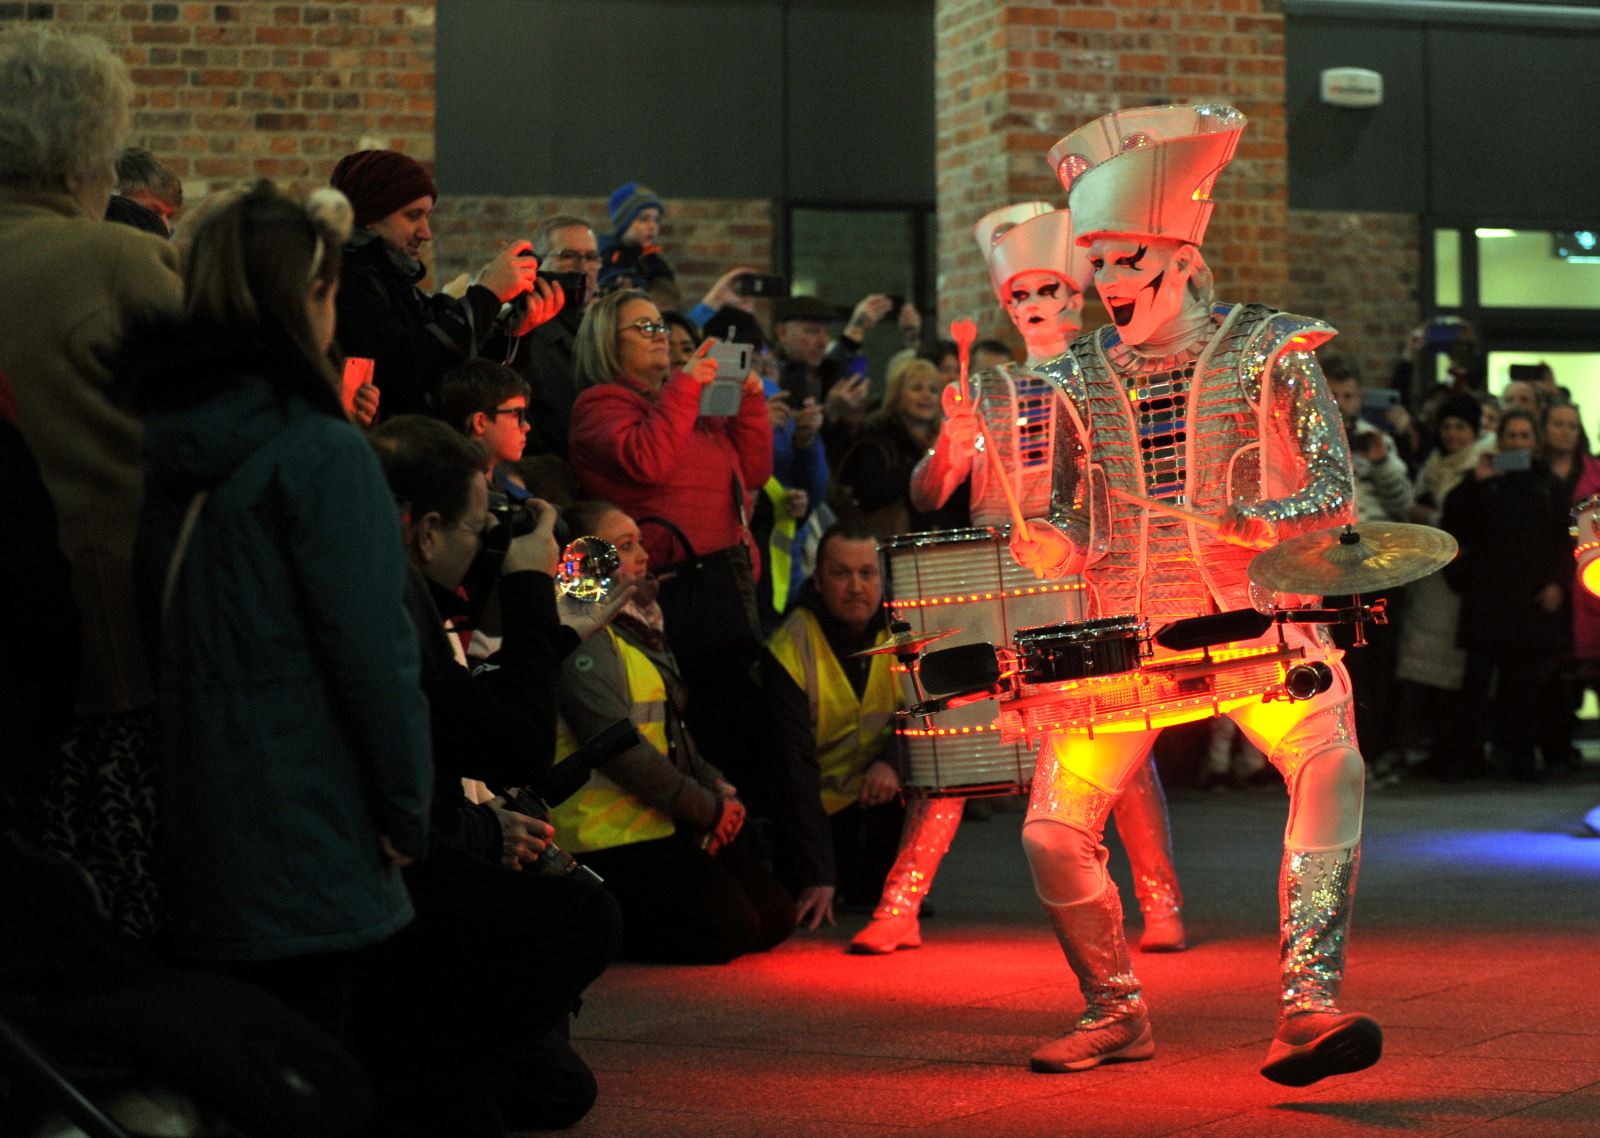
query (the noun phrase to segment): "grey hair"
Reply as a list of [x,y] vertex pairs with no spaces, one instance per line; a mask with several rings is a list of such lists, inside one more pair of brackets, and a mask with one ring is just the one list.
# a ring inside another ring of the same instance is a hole
[[148,150],[140,147],[128,147],[119,154],[115,163],[117,178],[117,192],[125,196],[144,190],[177,209],[183,204],[183,182]]
[[595,233],[594,227],[585,219],[569,214],[558,214],[541,221],[530,239],[533,249],[534,255],[542,261],[555,251],[553,245],[557,233],[568,228],[583,227]]
[[110,186],[115,181],[115,161],[131,122],[131,82],[125,65],[103,41],[87,35],[66,35],[33,25],[0,30],[0,184],[37,189],[68,190],[72,183]]

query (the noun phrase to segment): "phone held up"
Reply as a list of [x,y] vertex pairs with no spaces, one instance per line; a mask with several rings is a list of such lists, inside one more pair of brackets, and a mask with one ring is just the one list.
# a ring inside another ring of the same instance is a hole
[[746,273],[733,278],[732,286],[735,293],[740,296],[765,299],[770,298],[783,298],[789,295],[787,279],[780,275]]
[[706,356],[717,362],[716,378],[702,389],[698,414],[704,417],[729,417],[737,414],[743,397],[743,383],[751,369],[752,345],[729,341],[713,340]]

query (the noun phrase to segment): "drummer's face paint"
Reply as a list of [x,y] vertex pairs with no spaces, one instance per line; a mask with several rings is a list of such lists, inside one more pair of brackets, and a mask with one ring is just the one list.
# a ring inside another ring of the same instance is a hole
[[1090,259],[1098,292],[1124,343],[1138,345],[1163,337],[1163,332],[1184,310],[1187,283],[1194,270],[1193,246],[1169,240],[1145,238],[1105,237],[1096,239],[1090,246]]
[[877,545],[873,539],[859,540],[835,537],[820,552],[815,576],[825,609],[833,616],[855,631],[860,632],[873,617],[881,603],[882,591]]
[[1043,359],[1059,354],[1081,329],[1083,295],[1059,274],[1040,270],[1016,274],[1008,283],[1003,301],[1011,319],[1026,343],[1030,359]]

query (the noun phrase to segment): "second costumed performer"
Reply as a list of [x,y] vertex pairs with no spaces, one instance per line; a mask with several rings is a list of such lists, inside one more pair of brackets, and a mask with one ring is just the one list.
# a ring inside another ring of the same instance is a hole
[[[1056,434],[1051,512],[1011,541],[1016,560],[1044,577],[1084,574],[1091,617],[1138,613],[1151,625],[1254,605],[1246,569],[1258,549],[1350,521],[1354,491],[1349,451],[1313,350],[1335,334],[1327,324],[1250,304],[1213,304],[1211,275],[1200,253],[1216,178],[1233,155],[1245,117],[1227,105],[1142,108],[1104,116],[1065,137],[1051,152],[1051,164],[1067,188],[1079,244],[1088,248],[1099,294],[1114,322],[1076,340],[1060,386],[1069,423]],[[1280,873],[1281,999],[1278,1025],[1262,1074],[1293,1086],[1370,1066],[1381,1055],[1382,1031],[1370,1017],[1344,1013],[1337,1007],[1359,859],[1364,767],[1355,741],[1349,678],[1324,629],[1289,624],[1287,641],[1331,668],[1332,686],[1306,700],[1254,700],[1226,712],[1287,780],[1290,802]],[[1156,732],[1141,725],[1132,731],[1054,732],[1041,749],[1022,837],[1034,885],[1087,1003],[1073,1031],[1033,1054],[1033,1070],[1062,1073],[1155,1054],[1150,1021],[1129,959],[1117,889],[1105,872],[1104,819],[1129,777],[1145,763]],[[1216,528],[1118,498],[1128,492],[1216,519]]]
[[[994,292],[1026,344],[1027,362],[988,368],[973,376],[971,400],[957,401],[954,383],[943,390],[945,421],[934,449],[914,469],[910,493],[914,510],[931,512],[943,506],[965,480],[971,479],[971,522],[978,526],[1006,527],[1012,521],[1003,490],[990,472],[989,453],[974,449],[979,429],[1012,480],[1023,509],[1034,517],[1047,511],[1050,499],[1052,446],[1060,402],[1050,377],[1060,380],[1068,342],[1080,331],[1084,289],[1090,277],[1088,253],[1074,244],[1071,214],[1042,202],[1024,202],[988,213],[974,226],[974,237],[988,264]],[[1152,952],[1181,951],[1185,946],[1179,884],[1174,866],[1166,801],[1152,761],[1146,761],[1130,777],[1115,808],[1116,825],[1129,857],[1145,925],[1139,947]],[[961,821],[965,797],[920,798],[909,801],[899,851],[872,920],[850,943],[853,953],[884,953],[921,944],[918,910]]]

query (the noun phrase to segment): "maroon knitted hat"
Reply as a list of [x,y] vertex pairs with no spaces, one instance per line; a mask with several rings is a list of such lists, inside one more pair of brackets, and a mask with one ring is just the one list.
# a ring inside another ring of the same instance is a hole
[[399,152],[387,150],[367,150],[346,155],[336,164],[329,183],[348,197],[354,209],[356,227],[361,228],[380,220],[423,196],[437,200],[438,193],[432,178],[417,161]]

